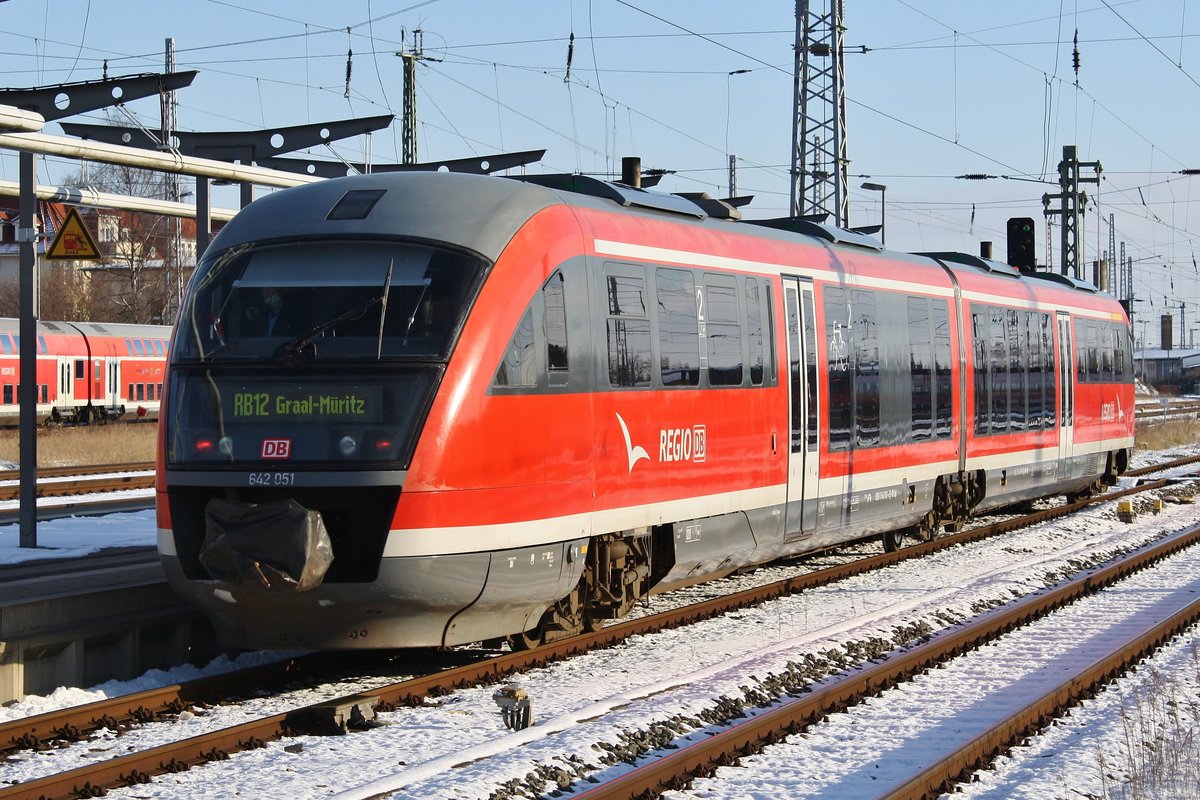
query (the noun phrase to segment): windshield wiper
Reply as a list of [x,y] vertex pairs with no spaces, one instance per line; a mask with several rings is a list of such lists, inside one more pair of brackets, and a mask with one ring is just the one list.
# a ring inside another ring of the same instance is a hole
[[334,327],[345,322],[358,319],[365,315],[373,306],[383,303],[383,297],[375,296],[339,315],[317,325],[304,334],[280,346],[275,353],[275,359],[287,362],[294,360],[303,350],[313,344],[315,340]]

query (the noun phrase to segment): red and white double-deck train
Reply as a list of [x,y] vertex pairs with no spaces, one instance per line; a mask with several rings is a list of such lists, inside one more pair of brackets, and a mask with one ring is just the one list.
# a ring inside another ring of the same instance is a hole
[[1061,276],[1024,274],[998,263],[959,254],[910,255],[883,251],[873,239],[801,221],[743,222],[725,204],[653,193],[575,176],[515,179],[402,172],[334,180],[279,192],[246,207],[216,238],[192,281],[170,360],[158,486],[159,552],[174,587],[209,612],[227,644],[254,647],[377,647],[450,645],[506,635],[525,643],[566,635],[624,613],[643,595],[842,541],[881,534],[887,547],[957,526],[973,512],[1041,496],[1086,494],[1116,480],[1133,447],[1133,381],[1128,320],[1114,298]]
[[[157,419],[159,411],[171,326],[78,322],[38,322],[36,348],[37,368],[37,416],[39,420],[85,423],[121,419]],[[19,319],[0,318],[0,425],[16,425],[19,419],[18,390],[20,382],[19,356],[20,344]]]

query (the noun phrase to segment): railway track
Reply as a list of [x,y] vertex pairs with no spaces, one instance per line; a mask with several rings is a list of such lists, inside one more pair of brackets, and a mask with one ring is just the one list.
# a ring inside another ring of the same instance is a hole
[[[69,496],[126,490],[152,488],[154,484],[154,464],[130,463],[95,466],[46,468],[38,471],[38,483],[35,495],[40,498]],[[0,471],[0,482],[12,482],[0,484],[0,502],[20,499],[19,471]]]
[[[935,666],[943,666],[966,653],[1108,587],[1169,556],[1200,543],[1200,525],[1169,536],[1097,570],[1084,573],[1045,592],[1031,595],[983,616],[972,623],[942,631],[927,642],[896,653],[879,663],[866,666],[797,698],[783,698],[779,704],[644,763],[621,776],[574,796],[591,800],[655,797],[668,790],[689,787],[697,777],[713,774],[718,767],[734,764],[795,734],[807,731],[820,721],[883,692]],[[1040,729],[1200,618],[1200,598],[1155,617],[1148,615],[1144,627],[1130,634],[1122,633],[1103,653],[1081,668],[1067,673],[1050,689],[944,755],[890,785],[874,785],[871,796],[896,800],[939,797],[1002,752]]]
[[[417,705],[467,686],[496,683],[509,675],[627,641],[631,637],[703,620],[845,579],[851,576],[989,537],[1079,509],[1090,501],[1082,501],[920,544],[671,611],[610,626],[597,633],[530,651],[513,653],[434,672],[353,695],[203,734],[178,744],[167,745],[0,790],[0,797],[76,797],[85,786],[89,791],[148,780],[152,776],[227,757],[231,752],[261,746],[264,742],[318,728],[337,728],[368,719],[378,710]],[[193,703],[215,702],[229,687],[203,687],[191,684],[160,691],[155,697],[115,698],[82,710],[69,709],[0,726],[0,740],[11,753],[29,746],[43,746],[68,734],[78,736],[101,727],[136,725],[139,720],[175,713]],[[1169,481],[1160,481],[1093,499],[1107,501],[1126,493],[1162,488]],[[1200,459],[1192,459],[1144,470],[1175,468]]]

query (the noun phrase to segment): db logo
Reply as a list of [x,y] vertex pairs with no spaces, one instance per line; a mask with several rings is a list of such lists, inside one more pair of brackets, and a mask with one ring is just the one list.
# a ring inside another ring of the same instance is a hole
[[292,439],[284,439],[263,439],[261,447],[261,458],[266,459],[289,459]]

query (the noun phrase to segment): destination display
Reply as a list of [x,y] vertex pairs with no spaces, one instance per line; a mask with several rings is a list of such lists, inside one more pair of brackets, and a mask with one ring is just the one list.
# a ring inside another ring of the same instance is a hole
[[225,414],[237,421],[260,421],[275,420],[299,422],[355,422],[374,424],[382,420],[382,387],[368,385],[304,387],[249,386],[223,387],[222,397]]

